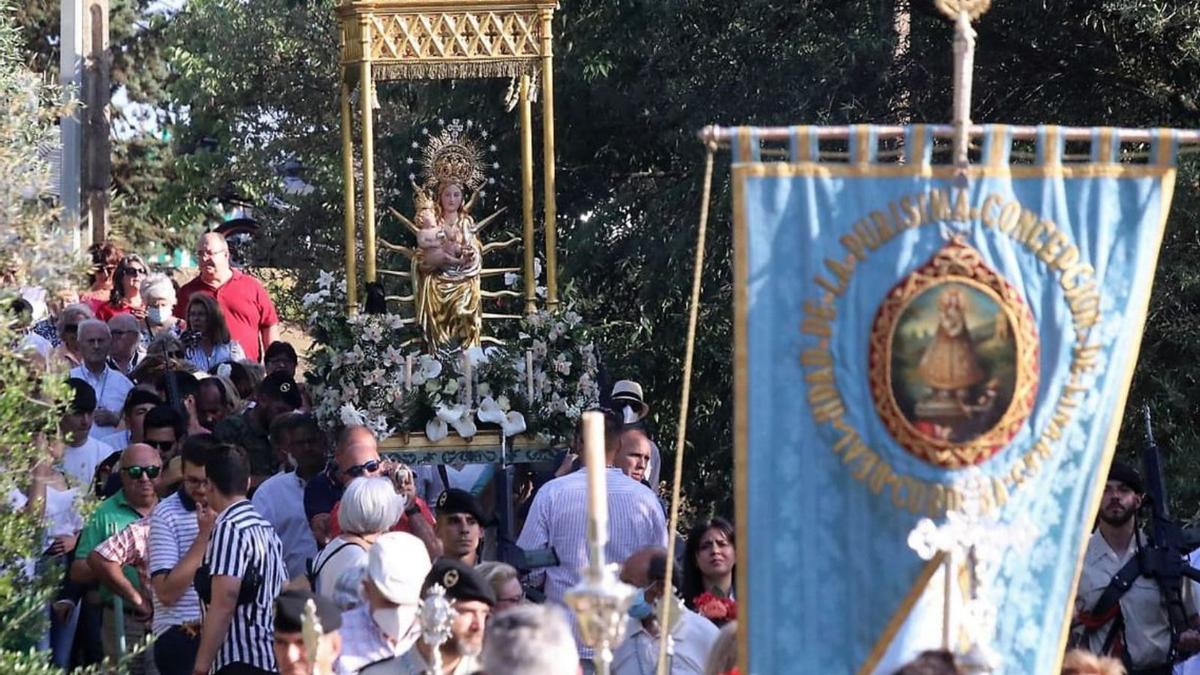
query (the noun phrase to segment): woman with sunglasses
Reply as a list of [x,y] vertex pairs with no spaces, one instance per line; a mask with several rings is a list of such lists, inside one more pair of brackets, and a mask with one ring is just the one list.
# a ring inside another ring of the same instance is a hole
[[146,307],[141,292],[141,284],[148,276],[148,269],[143,259],[135,254],[128,254],[122,258],[116,268],[109,300],[96,309],[97,318],[106,321],[116,314],[130,313],[140,320],[146,317]]
[[80,295],[80,302],[87,303],[94,313],[102,305],[109,301],[114,287],[114,274],[124,255],[122,250],[110,242],[106,242],[102,244],[94,244],[88,249],[92,259],[92,268],[88,276],[89,289]]

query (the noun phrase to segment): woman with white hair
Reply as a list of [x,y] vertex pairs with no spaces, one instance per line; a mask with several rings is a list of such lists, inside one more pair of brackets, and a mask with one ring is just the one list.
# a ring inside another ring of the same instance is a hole
[[380,535],[390,530],[404,513],[405,499],[397,493],[390,479],[382,476],[355,478],[345,490],[339,507],[338,522],[342,534],[329,542],[312,564],[311,580],[315,592],[332,600],[336,599],[337,582],[346,570],[367,565],[368,551]]
[[146,310],[142,328],[142,343],[147,346],[158,335],[169,332],[176,336],[181,333],[179,320],[172,314],[177,301],[175,286],[167,275],[160,273],[150,274],[142,283],[140,291]]

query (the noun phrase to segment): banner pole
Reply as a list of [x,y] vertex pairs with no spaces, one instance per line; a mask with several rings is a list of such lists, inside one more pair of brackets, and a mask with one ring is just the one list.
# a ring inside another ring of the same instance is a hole
[[[674,572],[676,533],[678,525],[684,450],[690,397],[690,387],[701,286],[715,151],[716,145],[709,142],[706,154],[701,207],[695,256],[683,369],[683,378],[675,447],[674,471],[668,532],[667,555],[663,596],[660,600],[659,615],[660,631],[669,631],[670,623],[671,598],[674,592],[672,581]],[[660,635],[657,668],[657,675],[667,675],[669,635]]]

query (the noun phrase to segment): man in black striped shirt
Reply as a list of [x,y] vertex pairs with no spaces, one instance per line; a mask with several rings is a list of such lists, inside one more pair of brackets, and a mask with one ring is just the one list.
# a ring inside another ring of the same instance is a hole
[[273,604],[286,581],[286,569],[280,540],[271,526],[254,508],[246,497],[250,478],[250,470],[244,452],[234,446],[222,445],[213,454],[206,468],[210,485],[208,504],[218,514],[200,569],[196,575],[196,586],[205,610],[201,640],[194,668],[194,675],[263,675],[276,672],[277,666],[273,650]]

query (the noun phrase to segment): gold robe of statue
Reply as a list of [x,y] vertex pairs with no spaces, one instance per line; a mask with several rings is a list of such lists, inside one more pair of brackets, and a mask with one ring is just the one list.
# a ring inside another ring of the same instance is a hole
[[475,253],[471,260],[460,266],[447,266],[439,270],[422,270],[423,255],[419,248],[412,260],[412,276],[414,280],[416,318],[424,336],[427,349],[432,352],[444,347],[460,346],[464,349],[480,345],[482,325],[480,274],[482,251],[474,232],[474,221],[464,213],[453,227],[461,229],[464,248],[469,246]]

